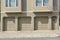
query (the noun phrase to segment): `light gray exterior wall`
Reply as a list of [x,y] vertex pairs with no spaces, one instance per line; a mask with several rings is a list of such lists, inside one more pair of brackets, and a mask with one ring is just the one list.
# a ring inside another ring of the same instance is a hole
[[[41,20],[40,23],[38,25],[41,25],[41,26],[39,26],[40,29],[39,30],[42,30],[41,28],[45,29],[45,30],[52,30],[52,17],[55,16],[58,18],[56,19],[55,26],[54,26],[54,30],[59,30],[59,4],[60,3],[59,0],[53,0],[53,8],[52,7],[53,11],[43,11],[42,12],[41,11],[39,12],[39,11],[33,11],[33,8],[34,6],[32,5],[33,4],[33,0],[23,0],[21,1],[22,4],[21,4],[22,6],[21,6],[21,9],[22,11],[19,12],[15,12],[13,13],[13,12],[11,12],[10,11],[6,13],[5,11],[3,11],[3,10],[1,11],[1,32],[3,30],[3,28],[5,25],[4,25],[4,22],[5,22],[4,18],[14,17],[15,18],[15,21],[14,24],[11,24],[11,22],[9,21],[9,22],[6,22],[6,24],[9,24],[6,27],[8,26],[8,29],[10,24],[14,26],[16,26],[14,28],[12,27],[14,30],[12,30],[12,31],[17,31],[18,30],[18,27],[19,25],[18,25],[18,22],[19,22],[19,16],[21,18],[25,17],[25,18],[28,17],[29,20],[29,16],[31,18],[31,23],[29,24],[24,23],[25,22],[25,20],[22,20],[23,23],[22,23],[23,27],[22,28],[24,29],[20,31],[25,31],[27,29],[27,31],[29,30],[29,31],[34,31],[34,27],[35,27],[35,21],[34,21],[35,19],[34,19],[35,17],[48,17],[48,24],[47,24],[48,25],[46,29],[45,28],[44,26],[46,26],[46,23],[45,22],[43,22],[43,24],[41,24]],[[43,21],[47,21],[43,19]],[[30,27],[27,27],[27,25]],[[10,31],[11,31],[11,28],[10,28]],[[9,30],[7,30],[8,32]],[[8,20],[10,20],[8,19]],[[24,22],[23,21],[24,21]],[[9,23],[10,23],[10,24]],[[21,26],[21,25],[20,25]],[[30,29],[30,30],[29,29]]]

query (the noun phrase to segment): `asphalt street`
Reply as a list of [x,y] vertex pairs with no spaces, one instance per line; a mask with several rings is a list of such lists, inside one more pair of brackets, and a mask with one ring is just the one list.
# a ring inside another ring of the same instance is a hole
[[49,37],[45,38],[0,38],[0,40],[60,40],[60,37],[55,37],[47,38]]

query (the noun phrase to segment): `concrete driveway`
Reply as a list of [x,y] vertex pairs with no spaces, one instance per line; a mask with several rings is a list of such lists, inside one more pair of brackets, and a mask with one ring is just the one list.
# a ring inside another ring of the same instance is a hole
[[8,31],[4,32],[0,32],[0,38],[36,38],[39,37],[37,38],[44,37],[59,37],[60,35],[60,31],[56,30],[57,31],[54,31],[50,30],[52,31],[48,30],[41,30],[37,31],[16,31],[14,32],[10,31],[12,32]]
[[0,40],[60,40],[60,37],[55,37],[47,38],[49,37],[45,38],[5,38],[1,39],[0,37]]

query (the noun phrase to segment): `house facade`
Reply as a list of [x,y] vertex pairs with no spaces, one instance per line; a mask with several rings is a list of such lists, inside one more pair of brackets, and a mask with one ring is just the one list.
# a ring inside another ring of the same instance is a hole
[[59,0],[1,0],[1,31],[30,31],[43,30],[59,30]]

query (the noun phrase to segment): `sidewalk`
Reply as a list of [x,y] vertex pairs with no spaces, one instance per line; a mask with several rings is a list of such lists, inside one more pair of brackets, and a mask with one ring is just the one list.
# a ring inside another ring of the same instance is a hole
[[8,31],[4,32],[0,32],[0,38],[30,38],[34,37],[32,38],[39,37],[56,37],[60,36],[60,31],[56,30],[54,31],[50,30],[52,31],[47,30],[49,31],[45,30],[41,30],[39,31],[12,31],[14,32]]

